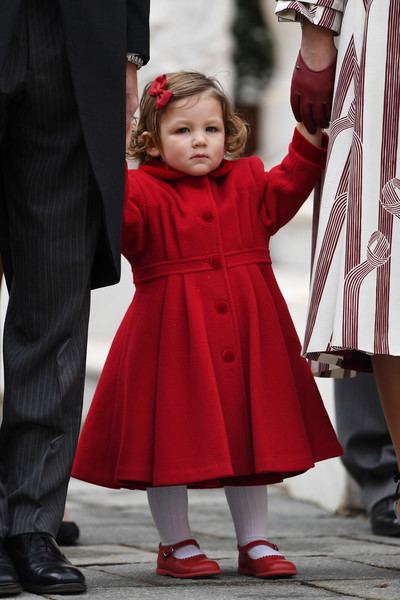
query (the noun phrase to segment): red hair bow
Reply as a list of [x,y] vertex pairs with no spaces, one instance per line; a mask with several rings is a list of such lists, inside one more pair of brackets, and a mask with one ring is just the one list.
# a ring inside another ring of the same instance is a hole
[[167,89],[167,79],[165,74],[159,76],[153,80],[148,91],[148,95],[156,97],[156,108],[157,110],[165,107],[168,103],[173,95],[173,93]]

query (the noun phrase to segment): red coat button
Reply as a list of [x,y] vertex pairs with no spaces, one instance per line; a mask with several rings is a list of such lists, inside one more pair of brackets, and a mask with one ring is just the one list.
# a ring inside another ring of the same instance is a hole
[[225,302],[218,302],[216,305],[216,311],[220,314],[225,314],[228,312],[229,308],[227,303]]
[[223,263],[222,262],[222,258],[219,256],[214,256],[209,260],[210,264],[214,269],[218,269],[222,267]]
[[211,223],[214,219],[214,216],[212,212],[211,211],[207,211],[203,213],[202,218],[205,222]]
[[231,362],[233,361],[235,357],[234,352],[230,349],[225,349],[222,353],[222,357],[225,362]]

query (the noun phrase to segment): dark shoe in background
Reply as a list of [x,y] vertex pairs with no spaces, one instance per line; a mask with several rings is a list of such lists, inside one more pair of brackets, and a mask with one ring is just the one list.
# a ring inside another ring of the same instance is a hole
[[57,544],[63,546],[71,546],[76,544],[80,534],[79,526],[73,521],[65,521],[63,520],[60,525],[60,527],[56,539]]
[[19,534],[8,538],[5,542],[5,547],[16,569],[20,583],[24,590],[41,594],[74,594],[86,592],[86,586],[84,576],[76,567],[71,564],[58,547],[54,538],[48,533],[35,533]]
[[391,496],[380,501],[374,505],[370,513],[370,520],[372,532],[376,535],[394,537],[400,537],[400,523],[397,519],[393,508],[394,498]]
[[0,597],[7,597],[12,596],[18,594],[23,590],[19,582],[17,574],[13,565],[5,549],[2,541],[0,539]]

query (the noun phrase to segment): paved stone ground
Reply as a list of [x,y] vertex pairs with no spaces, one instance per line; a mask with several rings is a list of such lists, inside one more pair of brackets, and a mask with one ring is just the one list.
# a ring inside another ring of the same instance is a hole
[[[89,590],[84,600],[175,600],[290,599],[347,600],[358,598],[369,600],[400,600],[400,541],[371,535],[368,521],[363,517],[349,518],[334,516],[318,507],[288,498],[280,488],[273,488],[270,497],[270,537],[298,567],[299,575],[291,580],[264,581],[236,575],[237,556],[233,529],[223,492],[219,490],[190,492],[191,521],[194,534],[210,556],[219,560],[223,574],[215,579],[183,581],[154,575],[158,538],[151,520],[144,493],[138,492],[106,490],[74,481],[70,486],[69,504],[71,517],[77,520],[81,529],[80,545],[64,550],[69,558],[83,569],[87,579]],[[22,594],[21,600],[35,599],[38,595]],[[71,596],[48,595],[47,598],[60,600]]]

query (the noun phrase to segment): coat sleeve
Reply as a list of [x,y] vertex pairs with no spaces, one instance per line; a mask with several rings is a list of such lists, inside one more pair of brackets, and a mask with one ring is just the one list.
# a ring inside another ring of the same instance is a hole
[[276,9],[275,11],[278,15],[279,20],[286,21],[302,21],[304,18],[316,25],[330,29],[335,33],[340,33],[342,19],[345,8],[346,0],[311,0],[307,1],[295,0],[276,0]]
[[122,225],[122,253],[132,265],[135,257],[143,251],[145,242],[145,220],[143,215],[143,211],[140,207],[141,202],[139,197],[140,189],[135,180],[135,171],[130,171],[126,168],[125,190],[125,194]]
[[265,180],[260,208],[260,215],[268,235],[272,235],[293,218],[319,181],[326,162],[327,135],[323,139],[323,148],[316,147],[305,139],[296,128],[287,154],[281,163],[263,175]]
[[149,59],[149,22],[150,0],[127,0],[127,52],[140,54],[143,58],[145,63],[147,63]]

